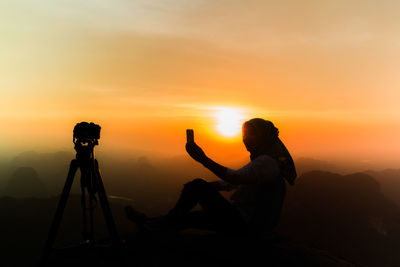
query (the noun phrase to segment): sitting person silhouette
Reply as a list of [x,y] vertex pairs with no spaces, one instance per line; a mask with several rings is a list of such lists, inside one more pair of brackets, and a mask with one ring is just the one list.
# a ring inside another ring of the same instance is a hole
[[[274,127],[273,123],[259,118],[254,118],[244,123],[242,128],[243,140],[245,147],[250,153],[250,163],[237,170],[232,170],[217,163],[210,159],[196,143],[186,143],[186,150],[191,157],[203,165],[222,180],[215,182],[208,182],[199,178],[193,180],[185,184],[176,205],[170,210],[168,214],[157,218],[150,218],[129,206],[125,208],[127,217],[142,227],[156,225],[171,229],[179,229],[192,228],[203,229],[226,233],[260,233],[271,232],[278,224],[286,191],[285,179],[292,186],[297,175],[291,155],[278,137],[279,130]],[[237,189],[232,195],[230,201],[221,195],[218,191]],[[191,211],[199,203],[203,210]]]

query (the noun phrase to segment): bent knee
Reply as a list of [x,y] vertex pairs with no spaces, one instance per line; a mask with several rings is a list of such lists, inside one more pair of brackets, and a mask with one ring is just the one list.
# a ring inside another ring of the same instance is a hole
[[201,178],[196,178],[194,179],[190,182],[189,183],[201,184],[205,184],[209,183],[205,180]]
[[209,184],[208,183],[208,182],[201,178],[197,178],[185,184],[184,187],[186,189],[191,189],[196,188],[203,187]]

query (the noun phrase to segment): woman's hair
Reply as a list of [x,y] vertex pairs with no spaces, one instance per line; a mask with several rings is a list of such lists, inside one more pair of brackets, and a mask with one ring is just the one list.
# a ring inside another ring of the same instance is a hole
[[272,122],[259,118],[255,118],[245,122],[242,127],[253,127],[261,139],[261,144],[259,148],[255,151],[251,152],[250,158],[253,160],[257,157],[264,154],[268,155],[275,159],[278,163],[280,167],[282,175],[288,182],[289,184],[293,185],[297,175],[292,157],[282,142],[279,137],[279,131]]

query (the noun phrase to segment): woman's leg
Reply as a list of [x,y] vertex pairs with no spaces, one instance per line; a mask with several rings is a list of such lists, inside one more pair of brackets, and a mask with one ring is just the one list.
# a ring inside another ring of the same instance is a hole
[[[207,181],[198,178],[184,185],[184,187],[176,204],[166,216],[167,220],[178,228],[197,228],[221,231],[244,230],[246,226],[238,209],[225,198],[212,186]],[[199,212],[190,212],[198,203],[204,209]]]

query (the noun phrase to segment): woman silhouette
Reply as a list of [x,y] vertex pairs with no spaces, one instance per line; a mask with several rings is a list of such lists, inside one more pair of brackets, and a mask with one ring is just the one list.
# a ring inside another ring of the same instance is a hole
[[[232,170],[217,163],[210,159],[196,143],[186,143],[186,150],[191,157],[206,167],[222,180],[215,182],[208,182],[199,178],[185,184],[180,196],[176,204],[167,215],[153,219],[149,219],[142,213],[136,211],[131,207],[126,207],[126,215],[141,226],[150,227],[158,226],[177,229],[196,228],[211,230],[219,232],[242,233],[251,233],[271,232],[278,224],[286,190],[285,180],[292,186],[297,175],[291,155],[278,137],[278,129],[269,121],[257,117],[244,123],[242,129],[244,145],[249,152],[251,161],[243,167],[237,170]],[[218,191],[237,189],[232,195],[230,201],[221,195]],[[203,208],[199,211],[191,211],[198,203]]]

